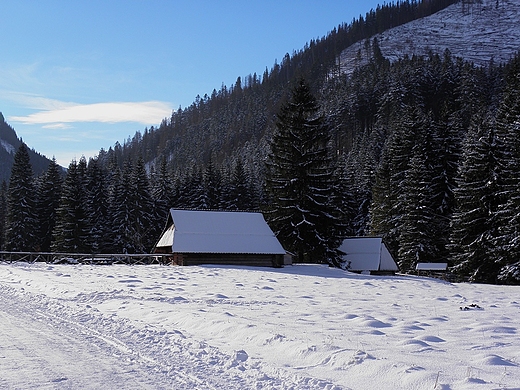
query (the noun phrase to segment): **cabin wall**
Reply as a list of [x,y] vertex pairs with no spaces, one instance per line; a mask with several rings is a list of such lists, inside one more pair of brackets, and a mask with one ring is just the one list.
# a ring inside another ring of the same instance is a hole
[[207,264],[230,265],[254,266],[273,267],[283,267],[284,263],[284,255],[258,254],[226,254],[186,253],[174,253],[172,256],[173,260],[173,264],[182,265],[202,265]]

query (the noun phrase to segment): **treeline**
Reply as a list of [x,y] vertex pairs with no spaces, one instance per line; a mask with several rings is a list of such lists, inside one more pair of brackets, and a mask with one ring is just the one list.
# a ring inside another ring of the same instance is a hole
[[141,156],[134,161],[126,161],[120,169],[116,161],[101,162],[99,158],[93,158],[87,162],[85,158],[71,162],[64,177],[54,159],[43,175],[34,178],[26,147],[23,143],[16,153],[9,185],[3,182],[0,194],[0,249],[10,251],[32,251],[76,253],[150,253],[165,223],[170,208],[215,209],[237,210],[258,209],[261,201],[260,183],[255,180],[239,159],[230,163],[225,169],[216,167],[210,162],[204,170],[195,168],[178,176],[169,169],[165,160],[156,168],[148,172]]

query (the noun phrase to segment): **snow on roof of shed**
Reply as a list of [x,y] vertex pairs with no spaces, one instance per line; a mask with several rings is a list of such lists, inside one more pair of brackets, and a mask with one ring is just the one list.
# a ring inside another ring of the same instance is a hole
[[416,270],[433,271],[446,271],[447,267],[448,264],[444,262],[445,263],[430,263],[420,262],[416,264]]
[[173,223],[163,234],[156,247],[172,246],[172,253],[219,253],[242,254],[285,254],[285,251],[266,222],[261,213],[247,212],[207,211],[171,209],[169,221]]
[[348,270],[355,271],[398,271],[398,268],[393,258],[386,247],[381,237],[355,237],[345,239],[338,249],[346,254],[342,257],[350,263]]

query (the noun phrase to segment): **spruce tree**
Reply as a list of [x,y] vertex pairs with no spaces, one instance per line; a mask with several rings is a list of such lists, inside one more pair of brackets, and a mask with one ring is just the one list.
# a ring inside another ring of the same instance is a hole
[[330,137],[329,128],[325,125],[317,102],[305,80],[300,78],[292,92],[291,99],[282,106],[278,114],[277,127],[272,139],[271,150],[267,164],[266,187],[270,202],[267,214],[268,222],[283,245],[287,250],[296,254],[299,262],[326,262],[339,267],[341,262],[336,250],[340,243],[343,233],[343,227],[336,201],[335,186],[335,168],[328,145]]
[[108,191],[106,180],[107,176],[98,159],[94,158],[89,160],[87,168],[87,187],[86,202],[88,213],[88,223],[89,227],[88,246],[93,253],[102,253],[108,250],[109,243],[108,236],[109,238]]
[[[156,213],[157,220],[165,223],[169,212],[170,208],[174,207],[175,202],[174,197],[174,187],[172,177],[169,173],[166,158],[162,157],[159,168],[155,173],[155,177],[153,181],[152,190],[152,194],[155,204],[154,208]],[[156,237],[161,231],[156,231]],[[162,226],[158,229],[162,229]]]
[[220,171],[216,168],[213,162],[213,159],[210,159],[203,174],[203,178],[204,194],[203,208],[208,209],[220,209],[222,202],[221,203],[222,196],[222,179]]
[[356,140],[352,148],[347,155],[342,158],[341,167],[338,175],[340,179],[340,186],[339,191],[342,204],[341,208],[347,217],[348,225],[348,235],[353,236],[365,236],[369,227],[369,209],[372,198],[373,172],[376,161],[374,150],[378,147],[374,145],[378,142],[374,140],[376,131],[370,131],[366,130]]
[[252,181],[248,171],[246,171],[243,160],[239,158],[232,169],[226,188],[225,208],[229,210],[255,210],[258,206],[254,200],[252,185]]
[[195,166],[188,172],[183,181],[182,188],[182,193],[181,200],[182,198],[183,207],[194,209],[203,209],[207,208],[206,197],[206,190],[204,184],[204,173],[202,167],[198,166]]
[[52,238],[56,223],[57,217],[57,211],[60,204],[61,195],[63,180],[61,168],[56,162],[55,158],[53,158],[47,170],[39,182],[38,189],[38,215],[39,237],[39,244],[41,251],[47,252],[51,250]]
[[461,276],[469,278],[469,281],[495,283],[500,265],[496,262],[494,241],[498,235],[496,213],[498,206],[498,186],[496,173],[497,159],[494,124],[491,118],[487,117],[482,119],[475,120],[468,131],[463,146],[462,159],[457,181],[458,186],[455,190],[456,210],[453,216],[451,226],[451,259],[454,265],[453,270]]
[[109,212],[111,224],[111,253],[148,253],[151,249],[156,238],[157,226],[162,227],[163,221],[157,221],[156,213],[146,170],[143,160],[141,156],[133,166],[130,161],[125,162],[123,170],[117,170],[112,182],[109,201]]
[[75,253],[88,253],[90,249],[88,245],[89,226],[88,219],[88,211],[86,201],[86,194],[85,179],[82,164],[73,160],[69,165],[62,189],[60,204],[57,210],[57,217],[56,224],[53,235],[52,250],[56,252]]
[[4,238],[6,218],[7,200],[7,183],[3,180],[2,183],[0,187],[0,250],[4,250]]
[[[395,197],[392,190],[392,184],[390,178],[390,156],[384,148],[381,160],[375,172],[374,184],[372,188],[372,201],[370,205],[369,215],[370,219],[370,234],[375,235],[383,236],[387,245],[394,250],[397,246],[397,234],[393,231],[397,228],[390,217],[392,214],[392,210],[395,203]],[[393,246],[390,242],[389,237],[393,238]]]
[[454,193],[456,186],[456,178],[461,151],[461,147],[463,132],[455,126],[446,122],[430,120],[428,135],[430,140],[429,147],[425,150],[425,154],[428,167],[431,173],[430,184],[430,206],[435,216],[435,231],[430,232],[435,239],[435,250],[433,251],[436,261],[440,261],[445,262],[449,256],[448,246],[449,240],[450,220],[455,208]]
[[418,144],[413,149],[411,160],[402,184],[404,188],[400,198],[403,213],[400,222],[400,228],[398,262],[401,272],[413,272],[418,262],[434,262],[438,257],[438,249],[436,245],[438,230],[436,226],[438,222],[431,204],[432,197],[431,188],[431,173],[429,169],[422,145]]
[[22,143],[15,154],[8,187],[6,207],[5,238],[4,248],[9,251],[33,251],[38,249],[37,236],[37,232],[36,193],[35,193],[33,173],[28,152],[26,146]]
[[163,221],[157,221],[155,216],[154,203],[151,194],[149,182],[143,158],[140,156],[137,161],[133,170],[132,175],[131,186],[132,190],[131,194],[131,213],[129,230],[133,234],[129,237],[133,242],[136,253],[149,253],[156,238],[154,234],[157,230],[157,226],[162,226]]
[[506,88],[497,115],[496,125],[498,157],[497,175],[500,176],[502,185],[499,194],[501,201],[497,214],[497,220],[499,233],[495,242],[497,260],[502,269],[498,279],[502,282],[520,284],[520,156],[520,56],[518,56],[509,64],[510,68],[506,74]]
[[132,198],[133,198],[131,185],[132,181],[132,164],[128,161],[124,163],[122,170],[118,169],[113,177],[110,194],[109,211],[111,226],[110,230],[111,234],[110,252],[115,253],[135,253],[134,236],[134,232],[132,226],[132,216],[134,208]]
[[175,194],[175,198],[174,207],[181,208],[193,208],[191,196],[193,171],[190,172],[186,171],[179,172],[175,182],[174,190]]
[[401,115],[394,117],[390,123],[390,135],[383,150],[380,164],[376,172],[374,186],[372,190],[373,200],[371,208],[370,234],[381,235],[392,253],[399,253],[399,239],[401,235],[401,219],[404,214],[404,207],[406,207],[405,194],[406,187],[404,184],[409,165],[413,147],[417,141],[417,137],[425,131],[425,121],[424,116],[419,108],[413,108],[407,105],[403,104],[401,108]]

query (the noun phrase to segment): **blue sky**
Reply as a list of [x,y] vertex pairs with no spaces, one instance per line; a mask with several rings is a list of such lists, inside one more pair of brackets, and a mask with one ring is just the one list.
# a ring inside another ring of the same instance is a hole
[[277,0],[250,1],[102,0],[0,0],[0,109],[9,123],[30,147],[50,158],[55,156],[59,164],[66,166],[75,158],[95,156],[101,148],[107,148],[152,125],[156,126],[176,108],[189,106],[197,95],[209,94],[223,85],[231,86],[237,79],[255,72],[260,75],[286,54],[299,50],[312,39],[324,36],[341,22],[349,22],[377,6],[378,1],[364,0],[293,1]]

